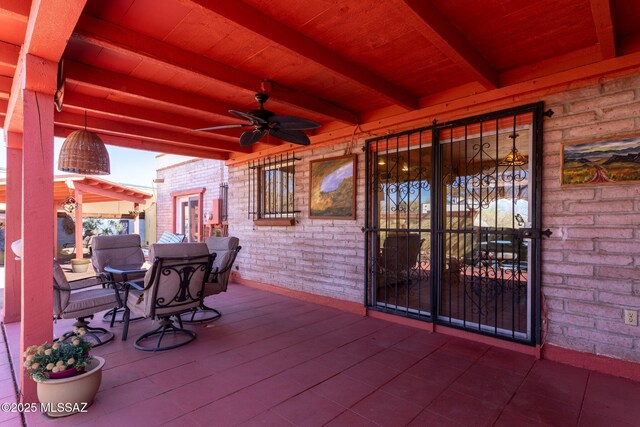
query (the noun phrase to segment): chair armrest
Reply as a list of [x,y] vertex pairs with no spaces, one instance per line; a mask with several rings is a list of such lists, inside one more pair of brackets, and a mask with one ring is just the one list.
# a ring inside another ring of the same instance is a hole
[[103,281],[96,277],[89,278],[81,279],[68,282],[71,291],[76,290],[88,288],[98,286],[104,286],[106,285],[113,286],[115,282],[109,281]]

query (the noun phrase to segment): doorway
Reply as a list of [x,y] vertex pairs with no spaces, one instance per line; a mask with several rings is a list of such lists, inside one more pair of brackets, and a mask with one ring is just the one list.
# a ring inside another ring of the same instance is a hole
[[538,337],[539,319],[540,160],[542,103],[446,123],[367,141],[367,198],[366,251],[367,255],[366,304],[370,308],[533,345]]

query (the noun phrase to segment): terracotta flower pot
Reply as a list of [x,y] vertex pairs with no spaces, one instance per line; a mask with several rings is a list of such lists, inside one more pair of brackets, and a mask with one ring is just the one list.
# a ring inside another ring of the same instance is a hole
[[71,259],[71,267],[73,272],[76,273],[83,273],[87,271],[88,269],[89,264],[90,260],[86,259]]
[[37,392],[38,398],[41,403],[50,405],[47,414],[51,417],[61,417],[71,415],[86,409],[93,401],[100,386],[102,375],[102,369],[106,360],[98,356],[93,356],[92,360],[86,367],[84,372],[78,375],[66,378],[56,379],[49,379],[37,383]]

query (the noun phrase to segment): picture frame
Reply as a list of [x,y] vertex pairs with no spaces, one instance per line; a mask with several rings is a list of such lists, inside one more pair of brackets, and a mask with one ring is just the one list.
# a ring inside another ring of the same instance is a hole
[[310,161],[309,206],[309,218],[322,219],[338,219],[351,220],[356,219],[356,170],[357,154],[341,156]]
[[561,146],[561,169],[560,178],[562,187],[607,185],[620,184],[640,184],[640,135],[634,134],[632,135],[623,135],[565,143]]

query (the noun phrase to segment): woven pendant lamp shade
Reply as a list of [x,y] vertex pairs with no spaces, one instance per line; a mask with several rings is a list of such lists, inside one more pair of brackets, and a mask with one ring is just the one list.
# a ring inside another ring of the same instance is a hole
[[104,144],[100,138],[95,134],[86,130],[77,130],[68,135],[61,148],[58,163],[58,169],[62,171],[90,175],[106,175],[110,174],[110,162],[109,155]]

